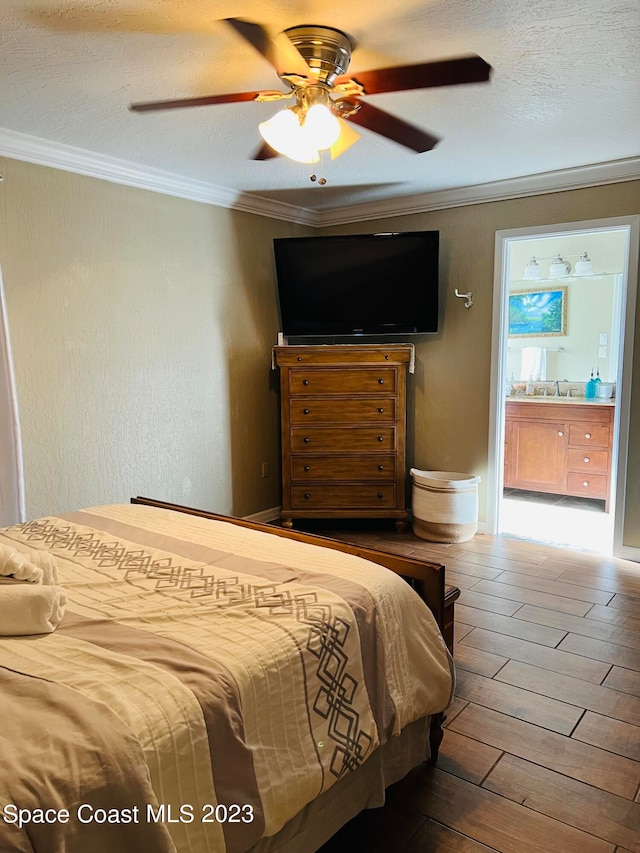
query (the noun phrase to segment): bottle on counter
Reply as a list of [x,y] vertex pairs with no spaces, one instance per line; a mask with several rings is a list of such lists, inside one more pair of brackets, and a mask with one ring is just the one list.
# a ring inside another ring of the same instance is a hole
[[[598,366],[596,373],[595,381],[596,385],[602,382],[601,381],[601,380],[599,372],[599,368]],[[596,389],[596,394],[597,392],[597,387]]]
[[591,371],[590,379],[587,381],[585,389],[585,399],[595,399],[596,395],[597,384],[594,375],[593,368]]
[[535,387],[532,374],[530,375],[528,380],[526,384],[525,393],[528,396],[533,396],[535,393]]

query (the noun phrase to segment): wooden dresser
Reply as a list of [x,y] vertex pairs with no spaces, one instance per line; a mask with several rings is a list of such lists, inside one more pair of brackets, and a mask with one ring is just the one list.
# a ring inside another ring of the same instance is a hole
[[543,402],[508,400],[506,404],[504,487],[576,496],[581,496],[605,500],[605,510],[609,511],[614,409],[612,404],[568,402]]
[[291,528],[294,518],[378,517],[395,518],[399,531],[404,528],[408,515],[405,507],[406,377],[413,352],[412,345],[385,345],[276,346],[273,359],[280,370],[282,465],[282,523]]

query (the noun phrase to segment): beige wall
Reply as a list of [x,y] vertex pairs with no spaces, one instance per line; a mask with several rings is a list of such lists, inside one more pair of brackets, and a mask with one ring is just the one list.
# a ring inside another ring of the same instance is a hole
[[[247,514],[279,504],[278,402],[269,359],[278,327],[271,257],[271,237],[291,234],[288,224],[11,160],[1,160],[0,171],[0,260],[4,275],[22,428],[28,516],[33,517],[96,504],[127,501],[131,495],[144,494],[226,513]],[[261,462],[269,463],[271,477],[261,478]]]
[[[466,472],[482,476],[483,481],[479,489],[479,518],[486,520],[486,488],[489,437],[490,373],[495,231],[640,214],[640,180],[592,188],[555,193],[383,219],[330,229],[334,233],[363,233],[371,231],[436,229],[440,231],[443,314],[440,334],[419,340],[416,351],[416,373],[413,379],[413,410],[408,429],[410,439],[408,463],[419,468]],[[640,548],[640,358],[640,312],[636,324],[635,370],[632,394],[631,432],[623,544]],[[461,292],[472,291],[474,306],[467,310],[463,301],[454,296],[455,287]]]
[[[279,444],[276,378],[268,368],[277,329],[271,238],[302,233],[303,229],[264,217],[238,213],[11,160],[0,160],[0,246],[13,344],[24,441],[28,512],[31,517],[92,504],[126,500],[137,492],[241,516],[279,504]],[[618,184],[390,218],[325,231],[357,233],[370,231],[436,229],[440,231],[443,298],[441,333],[418,342],[416,371],[410,389],[409,465],[481,474],[480,519],[485,520],[488,440],[494,246],[495,231],[640,213],[640,181]],[[634,376],[629,472],[624,543],[640,548],[640,366]],[[455,288],[475,294],[471,310],[452,294]],[[269,462],[271,477],[261,479],[261,462]],[[640,344],[640,321],[636,330],[636,353]]]

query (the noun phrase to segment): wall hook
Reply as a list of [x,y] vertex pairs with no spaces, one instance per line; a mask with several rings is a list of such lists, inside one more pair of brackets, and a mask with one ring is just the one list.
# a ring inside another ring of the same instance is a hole
[[470,308],[473,304],[472,293],[468,293],[464,294],[459,292],[457,288],[453,291],[456,297],[466,299],[465,308]]

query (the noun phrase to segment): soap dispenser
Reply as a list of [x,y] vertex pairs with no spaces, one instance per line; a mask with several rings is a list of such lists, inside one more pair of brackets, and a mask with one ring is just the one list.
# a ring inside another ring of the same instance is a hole
[[513,385],[511,380],[507,380],[505,384],[505,395],[506,397],[510,397],[512,393],[513,389]]
[[[601,383],[601,380],[599,372],[599,368],[598,366],[596,373],[595,381],[596,385]],[[597,392],[597,387],[596,389],[596,394]]]
[[594,399],[596,396],[596,392],[597,384],[594,378],[593,368],[591,372],[590,378],[586,384],[585,391],[585,399]]

